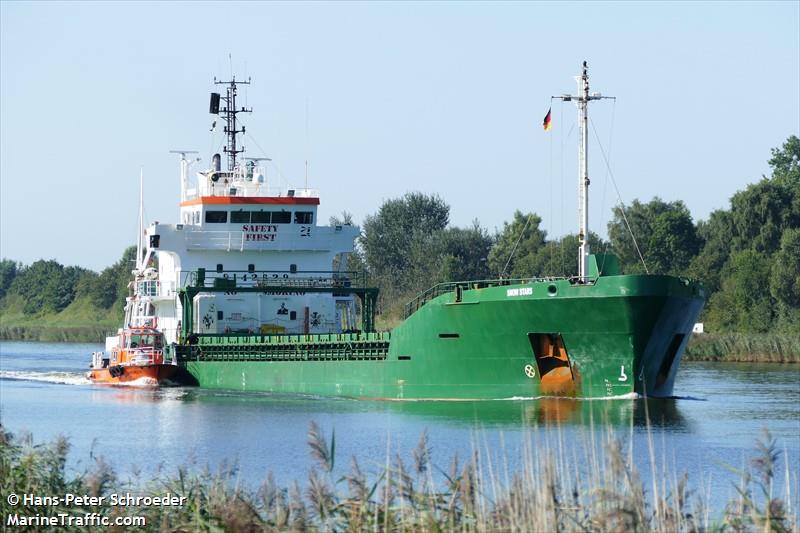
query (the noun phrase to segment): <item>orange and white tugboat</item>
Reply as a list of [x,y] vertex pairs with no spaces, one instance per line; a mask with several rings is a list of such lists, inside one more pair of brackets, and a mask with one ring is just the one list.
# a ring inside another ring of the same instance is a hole
[[163,349],[164,343],[163,334],[152,326],[123,328],[116,336],[106,338],[106,352],[95,352],[88,378],[97,383],[124,384],[146,386],[154,386],[170,383],[178,369],[177,365],[165,362]]
[[154,261],[151,255],[144,256],[142,187],[140,175],[139,225],[135,268],[131,271],[133,278],[129,285],[129,295],[126,299],[124,321],[125,327],[119,328],[116,335],[106,337],[105,351],[94,352],[87,378],[97,383],[143,386],[155,386],[171,384],[178,371],[177,361],[169,357],[165,358],[165,337],[163,332],[157,328],[158,319],[155,315],[155,301],[160,298],[158,289],[157,272],[151,265]]

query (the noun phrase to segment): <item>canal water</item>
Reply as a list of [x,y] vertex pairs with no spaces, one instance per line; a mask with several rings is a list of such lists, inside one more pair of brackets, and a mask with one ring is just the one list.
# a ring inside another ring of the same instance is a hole
[[[238,463],[242,480],[255,487],[270,471],[282,485],[305,480],[312,462],[306,442],[309,423],[314,420],[328,437],[335,431],[337,468],[347,469],[352,455],[373,472],[384,466],[388,454],[410,457],[423,431],[427,431],[433,464],[446,471],[455,452],[463,459],[477,451],[513,470],[527,441],[584,447],[612,433],[633,448],[633,460],[647,481],[652,457],[676,474],[688,473],[691,485],[719,511],[736,494],[734,486],[740,477],[731,470],[744,466],[755,454],[755,441],[768,429],[782,452],[776,489],[785,492],[787,474],[793,509],[800,505],[798,479],[800,468],[800,368],[796,365],[708,363],[683,363],[676,382],[674,399],[552,400],[503,400],[476,402],[383,402],[203,390],[181,387],[153,389],[91,385],[84,377],[91,351],[103,349],[100,345],[5,342],[0,343],[0,424],[14,435],[29,431],[37,443],[63,435],[71,442],[69,468],[77,473],[91,463],[91,456],[103,456],[123,479],[140,470],[142,478],[159,470],[174,471],[180,465],[216,468],[223,464]],[[570,460],[580,460],[580,453],[569,453]]]

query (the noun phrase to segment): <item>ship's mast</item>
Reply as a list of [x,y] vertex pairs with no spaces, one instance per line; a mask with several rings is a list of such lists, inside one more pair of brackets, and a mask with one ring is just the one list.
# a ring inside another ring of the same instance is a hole
[[144,244],[143,240],[144,230],[144,219],[143,196],[143,169],[140,167],[139,192],[139,206],[137,236],[137,242],[136,261],[135,266],[136,270],[143,270],[143,254]]
[[578,277],[585,282],[588,276],[588,257],[590,253],[590,248],[588,240],[589,236],[588,205],[588,190],[590,183],[588,172],[588,104],[590,100],[611,99],[615,98],[603,96],[599,93],[589,94],[589,85],[588,66],[585,60],[583,64],[582,75],[576,78],[579,95],[565,95],[553,97],[565,101],[575,100],[579,111],[579,124],[581,135],[579,147],[579,267]]
[[[217,93],[212,93],[210,113],[215,114],[222,114],[226,124],[224,131],[228,137],[224,152],[228,154],[228,171],[233,172],[236,166],[237,154],[244,152],[244,146],[237,147],[237,135],[246,131],[244,124],[239,130],[237,123],[237,113],[252,113],[252,108],[248,109],[244,107],[238,108],[236,106],[237,85],[249,85],[251,82],[249,77],[247,81],[237,81],[234,75],[230,81],[220,81],[214,78],[214,85],[227,85],[227,91],[226,96],[221,96]],[[219,109],[219,100],[225,101],[225,107]]]

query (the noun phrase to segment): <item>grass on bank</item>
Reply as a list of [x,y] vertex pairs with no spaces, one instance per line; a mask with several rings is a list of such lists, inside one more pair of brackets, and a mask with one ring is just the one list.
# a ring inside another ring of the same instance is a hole
[[695,361],[746,362],[791,363],[800,363],[800,335],[772,334],[707,334],[695,334],[691,337],[684,355],[684,360]]
[[576,470],[577,460],[562,443],[542,442],[530,437],[525,443],[521,467],[514,472],[477,452],[462,463],[456,455],[446,470],[440,470],[430,463],[430,448],[424,431],[409,463],[398,456],[385,458],[385,464],[371,475],[352,457],[348,474],[334,477],[335,439],[327,440],[313,421],[308,432],[309,449],[315,461],[303,486],[297,481],[288,487],[277,486],[271,474],[255,491],[242,486],[235,468],[221,468],[217,473],[181,468],[171,475],[161,474],[149,482],[121,482],[107,463],[95,457],[93,466],[77,476],[68,477],[65,466],[69,445],[63,438],[46,445],[34,445],[30,437],[17,438],[0,431],[0,491],[44,495],[74,494],[107,495],[113,492],[160,496],[167,492],[189,498],[183,507],[89,507],[73,508],[36,505],[9,507],[4,497],[0,503],[4,521],[9,513],[50,516],[61,512],[77,514],[96,512],[109,517],[121,514],[145,516],[148,524],[139,531],[402,531],[600,531],[607,532],[752,531],[799,532],[796,509],[790,509],[789,473],[786,469],[786,495],[774,494],[774,480],[782,474],[780,452],[768,433],[758,441],[754,460],[742,473],[736,496],[724,509],[709,509],[703,495],[691,488],[688,477],[658,466],[650,446],[652,484],[643,482],[631,461],[632,450],[624,450],[620,442],[608,434],[599,447],[593,442],[584,447],[586,472]]
[[116,331],[121,324],[122,316],[119,309],[104,310],[92,305],[88,298],[78,298],[59,313],[41,313],[27,316],[22,310],[23,306],[20,295],[6,295],[0,308],[0,340],[21,340],[55,342],[103,342],[106,336]]

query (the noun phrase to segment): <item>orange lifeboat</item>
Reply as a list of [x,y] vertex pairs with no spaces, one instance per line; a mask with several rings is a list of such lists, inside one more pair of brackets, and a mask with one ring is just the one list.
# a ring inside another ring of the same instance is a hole
[[148,386],[156,386],[170,383],[178,369],[177,365],[164,362],[164,338],[162,333],[151,327],[133,327],[122,330],[117,336],[107,338],[107,352],[95,352],[87,377],[97,383],[122,384]]

